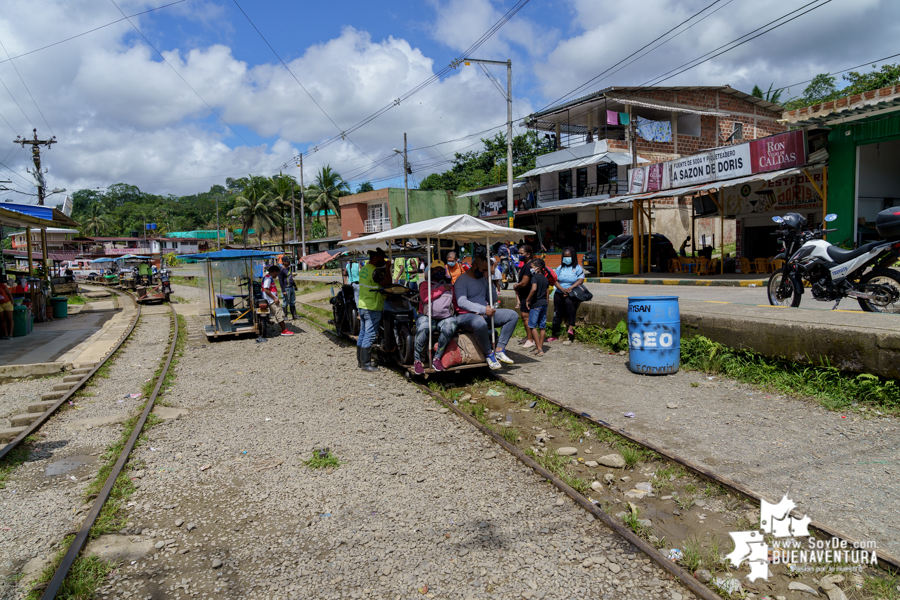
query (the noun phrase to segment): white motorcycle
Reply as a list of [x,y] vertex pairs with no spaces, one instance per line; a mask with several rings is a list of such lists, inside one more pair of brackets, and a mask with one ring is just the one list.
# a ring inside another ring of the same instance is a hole
[[[768,282],[768,297],[771,305],[796,307],[800,305],[805,283],[809,284],[813,299],[820,301],[834,301],[835,310],[843,298],[856,298],[864,312],[900,313],[900,272],[893,268],[900,257],[900,206],[880,212],[876,220],[876,230],[885,240],[875,241],[853,250],[843,250],[822,239],[825,233],[836,230],[820,229],[805,231],[806,219],[795,213],[772,219],[781,226],[775,234],[784,245],[784,251],[775,258],[787,260],[784,267],[775,271]],[[836,215],[830,214],[825,217],[826,223],[835,220]]]

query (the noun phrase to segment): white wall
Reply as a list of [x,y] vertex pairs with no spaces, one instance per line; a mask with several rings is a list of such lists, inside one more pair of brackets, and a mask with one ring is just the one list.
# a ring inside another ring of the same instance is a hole
[[900,141],[892,141],[859,146],[858,203],[857,217],[865,217],[867,222],[874,222],[878,212],[884,209],[885,199],[900,199],[900,171],[897,167],[900,162]]

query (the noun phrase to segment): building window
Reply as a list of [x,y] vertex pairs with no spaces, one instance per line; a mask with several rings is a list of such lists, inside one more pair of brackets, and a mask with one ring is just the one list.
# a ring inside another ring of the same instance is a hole
[[597,175],[598,193],[603,194],[615,193],[617,189],[618,166],[614,163],[602,163],[597,165]]
[[576,185],[577,197],[584,197],[587,186],[587,168],[580,168],[576,170]]
[[571,170],[567,170],[559,172],[558,178],[559,198],[560,200],[572,198],[572,174]]

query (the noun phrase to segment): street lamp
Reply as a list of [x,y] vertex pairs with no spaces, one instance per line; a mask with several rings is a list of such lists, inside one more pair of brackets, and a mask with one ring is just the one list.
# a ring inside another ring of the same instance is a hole
[[[504,65],[507,67],[507,89],[504,95],[507,101],[507,110],[508,116],[507,131],[507,207],[508,227],[512,228],[514,223],[513,202],[513,176],[512,153],[512,107],[511,84],[511,60],[504,61],[497,61],[469,58],[465,58],[459,61],[454,61],[451,66],[455,68],[461,63],[467,66],[473,63]],[[496,80],[487,70],[482,67],[501,92],[503,93]]]
[[394,148],[393,151],[403,156],[404,166],[404,179],[405,201],[405,220],[407,225],[410,221],[409,202],[408,175],[413,172],[412,171],[407,158],[407,134],[404,132],[404,148],[402,152],[398,149]]

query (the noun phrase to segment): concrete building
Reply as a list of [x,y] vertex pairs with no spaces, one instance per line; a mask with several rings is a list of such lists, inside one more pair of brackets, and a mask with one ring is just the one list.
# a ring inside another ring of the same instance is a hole
[[[387,230],[405,223],[405,197],[403,188],[383,188],[383,189],[351,195],[340,198],[341,216],[341,239],[345,240]],[[422,190],[409,190],[410,222],[416,222],[438,217],[460,214],[478,215],[479,207],[477,199],[457,196],[450,192],[439,190],[430,191]]]
[[215,244],[215,240],[191,238],[152,238],[130,237],[91,237],[92,245],[84,252],[93,256],[113,256],[131,254],[164,254],[173,253],[181,255],[195,253],[208,249],[210,244]]

